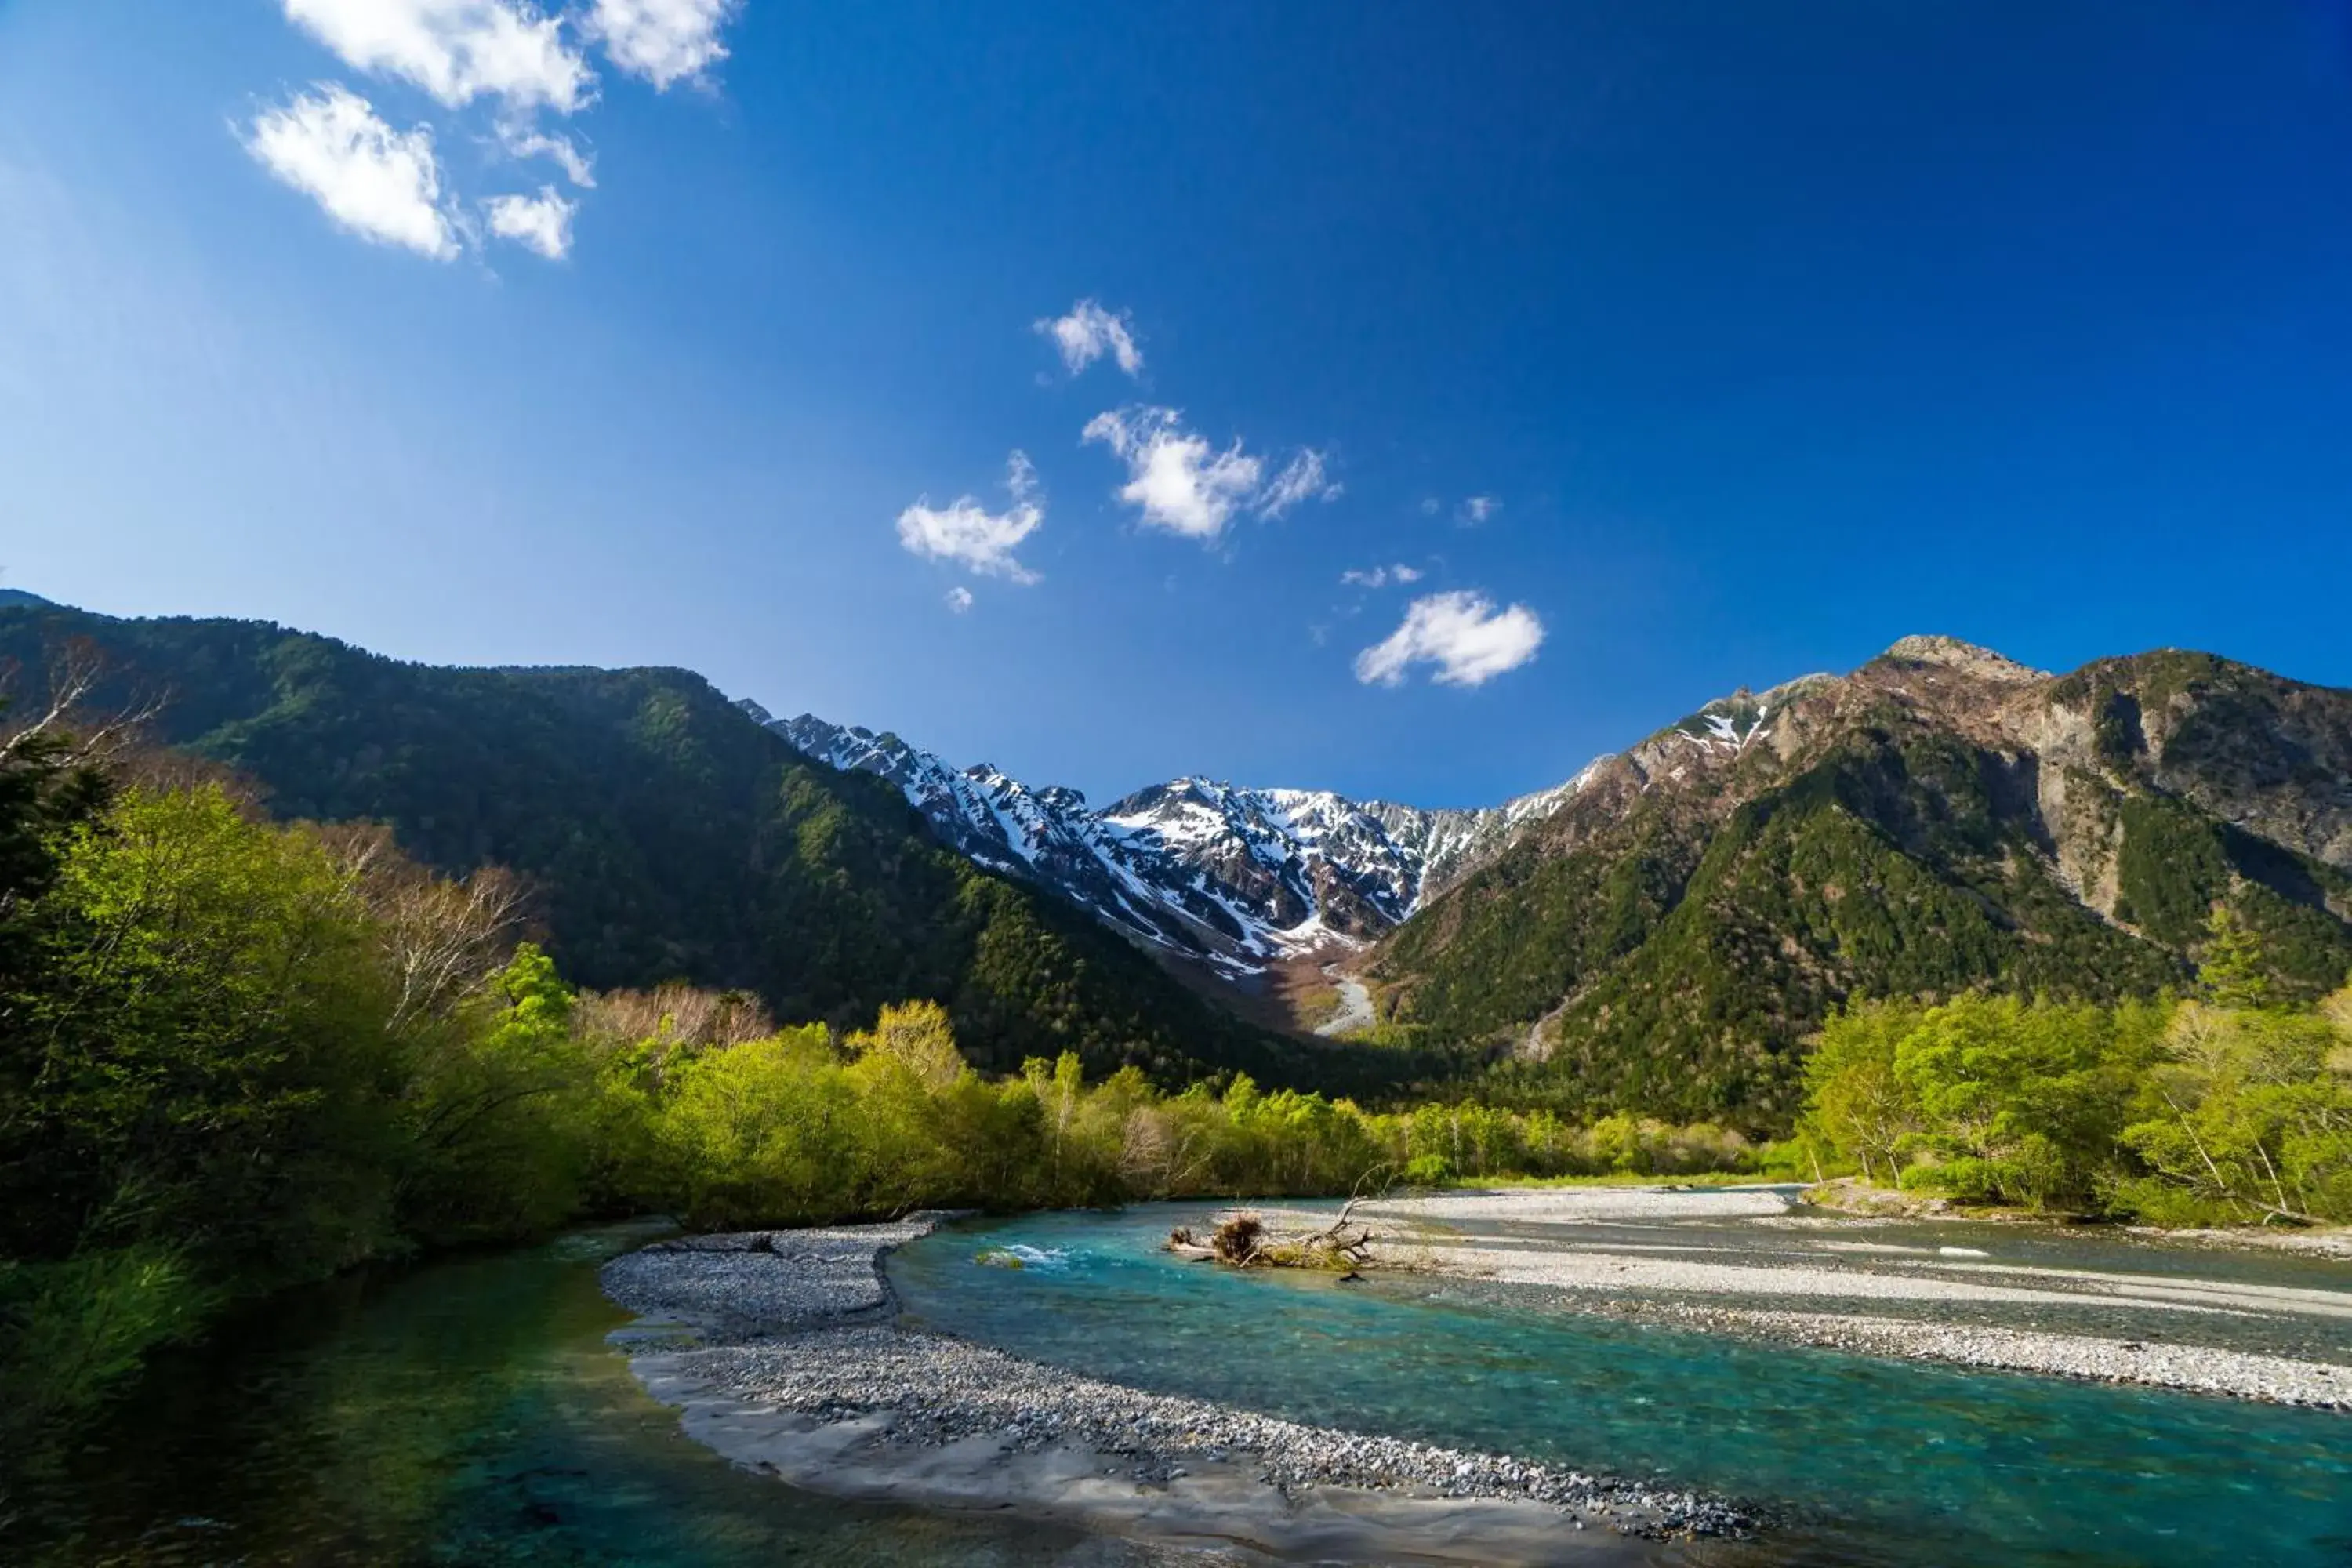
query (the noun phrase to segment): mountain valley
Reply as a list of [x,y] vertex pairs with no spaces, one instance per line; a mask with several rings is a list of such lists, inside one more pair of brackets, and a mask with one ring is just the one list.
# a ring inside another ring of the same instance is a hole
[[1437,810],[1187,776],[1093,807],[1074,789],[1033,786],[987,764],[960,769],[892,734],[770,714],[679,670],[431,669],[256,622],[114,619],[37,603],[0,607],[0,654],[29,671],[78,641],[110,661],[115,700],[162,695],[155,738],[239,770],[286,816],[390,822],[412,854],[452,871],[495,861],[533,881],[558,959],[591,986],[685,980],[753,989],[782,1015],[856,1023],[882,1000],[916,994],[947,1001],[976,1060],[1006,1068],[1059,1039],[1099,1068],[1131,1062],[1172,1079],[1232,1069],[1334,1089],[1477,1076],[1484,1092],[1584,1116],[1623,1110],[1771,1132],[1795,1114],[1802,1040],[1849,999],[2005,992],[2101,1000],[2181,990],[2193,981],[2213,910],[2229,909],[2264,942],[2282,999],[2316,996],[2352,965],[2352,697],[2204,655],[2158,651],[2051,675],[1947,637],[1906,637],[1857,670],[1734,693],[1553,786],[1485,810]]

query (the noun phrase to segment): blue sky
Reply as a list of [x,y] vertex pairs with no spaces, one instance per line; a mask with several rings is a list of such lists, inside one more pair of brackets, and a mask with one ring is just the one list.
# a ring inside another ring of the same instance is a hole
[[[1854,665],[1906,632],[1946,631],[2050,668],[2160,645],[2208,647],[2309,679],[2352,685],[2340,601],[2352,547],[2352,37],[2339,4],[1593,3],[1572,5],[789,5],[772,0],[583,0],[554,18],[515,0],[0,0],[0,562],[5,583],[110,613],[260,616],[430,661],[684,664],[774,709],[894,729],[948,755],[1108,795],[1181,772],[1458,805],[1540,787],[1729,689]],[[1075,370],[1040,323],[1087,301],[1097,357]]]

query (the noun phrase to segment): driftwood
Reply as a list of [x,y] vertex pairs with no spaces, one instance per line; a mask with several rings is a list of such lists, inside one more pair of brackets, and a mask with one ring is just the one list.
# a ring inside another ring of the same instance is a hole
[[1258,1214],[1236,1210],[1223,1216],[1206,1242],[1199,1241],[1189,1227],[1180,1227],[1171,1232],[1166,1250],[1197,1261],[1215,1261],[1237,1268],[1268,1267],[1318,1268],[1352,1277],[1373,1262],[1370,1246],[1373,1237],[1370,1227],[1351,1217],[1359,1199],[1351,1198],[1330,1226],[1318,1231],[1283,1234],[1269,1231]]

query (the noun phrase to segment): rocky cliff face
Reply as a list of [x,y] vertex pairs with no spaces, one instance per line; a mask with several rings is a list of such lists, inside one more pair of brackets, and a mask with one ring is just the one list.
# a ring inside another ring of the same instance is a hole
[[891,734],[835,725],[810,715],[778,721],[748,703],[745,709],[806,754],[842,769],[876,773],[896,785],[942,840],[984,866],[1024,877],[1075,902],[1136,940],[1239,980],[1288,956],[1367,942],[1408,919],[1422,901],[1575,793],[1576,782],[1486,810],[1427,810],[1377,802],[1357,802],[1329,792],[1246,788],[1191,777],[1138,791],[1097,813],[1079,792],[1058,786],[1034,789],[987,763],[959,769]]
[[2206,655],[2163,652],[2101,661],[2061,678],[1946,637],[1906,637],[1855,672],[1733,695],[1588,770],[1581,788],[1386,938],[1370,963],[1391,1015],[1447,1039],[1487,1041],[1519,1055],[1528,1087],[1578,1104],[1629,1103],[1776,1125],[1794,1108],[1794,1044],[1832,1006],[1854,994],[1940,994],[1983,986],[2102,998],[2189,983],[2212,906],[2226,903],[2265,935],[2284,988],[2309,993],[2343,980],[2352,948],[2352,692],[2306,686]]

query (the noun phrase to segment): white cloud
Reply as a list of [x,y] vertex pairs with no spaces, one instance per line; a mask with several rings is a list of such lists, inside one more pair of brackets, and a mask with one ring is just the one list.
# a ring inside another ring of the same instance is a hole
[[1324,454],[1313,448],[1302,448],[1267,486],[1256,503],[1255,510],[1262,518],[1276,519],[1307,500],[1334,500],[1342,494],[1342,486],[1327,479]]
[[522,160],[543,156],[556,163],[573,184],[582,188],[594,188],[593,163],[569,136],[543,133],[529,127],[503,124],[499,129],[499,145],[511,159]]
[[1091,298],[1078,301],[1066,315],[1034,321],[1034,330],[1054,339],[1066,369],[1074,376],[1108,353],[1129,378],[1139,374],[1144,362],[1134,338],[1131,319],[1127,312],[1111,313]]
[[1391,582],[1401,584],[1410,584],[1420,580],[1425,574],[1422,570],[1406,564],[1400,563],[1392,566],[1377,566],[1368,569],[1351,569],[1341,574],[1340,581],[1343,584],[1378,590]]
[[1543,639],[1545,631],[1537,615],[1521,604],[1499,611],[1486,596],[1468,590],[1433,594],[1412,602],[1398,629],[1383,641],[1361,651],[1353,663],[1360,682],[1394,686],[1402,682],[1411,665],[1426,662],[1435,667],[1434,680],[1448,685],[1475,686],[1531,660]]
[[729,53],[717,36],[737,10],[740,0],[596,0],[584,24],[616,67],[665,90],[678,81],[697,79]]
[[326,83],[257,116],[242,140],[248,153],[281,182],[312,197],[336,224],[371,242],[404,247],[437,259],[454,258],[460,248],[441,202],[439,168],[428,127],[397,132],[362,99],[338,83]]
[[945,602],[952,613],[961,615],[968,612],[974,603],[974,597],[968,588],[958,585],[950,589],[945,596]]
[[1016,560],[1012,552],[1042,525],[1045,516],[1033,466],[1025,454],[1016,449],[1008,458],[1007,487],[1014,503],[1003,513],[991,513],[972,496],[961,497],[944,509],[933,509],[924,497],[900,513],[897,526],[902,547],[919,556],[956,563],[979,574],[1002,576],[1024,584],[1038,582],[1038,576]]
[[485,205],[491,233],[521,244],[550,260],[561,260],[568,255],[572,241],[572,221],[577,205],[563,199],[551,185],[546,185],[536,198],[515,195],[493,195]]
[[1501,509],[1501,500],[1491,495],[1481,494],[1469,497],[1462,502],[1458,514],[1459,521],[1465,526],[1475,526],[1484,523]]
[[286,16],[356,69],[404,79],[453,109],[481,96],[497,97],[516,111],[545,107],[568,115],[590,101],[595,80],[581,54],[563,40],[560,17],[543,13],[529,0],[282,0]]
[[1127,464],[1130,481],[1118,492],[1122,500],[1139,508],[1145,524],[1205,542],[1214,542],[1236,510],[1258,492],[1263,469],[1260,458],[1244,454],[1239,442],[1219,452],[1203,437],[1184,429],[1176,410],[1143,406],[1097,416],[1083,430],[1082,440],[1107,444]]
[[1420,510],[1425,516],[1436,516],[1442,509],[1443,502],[1436,497],[1424,497],[1419,504]]

